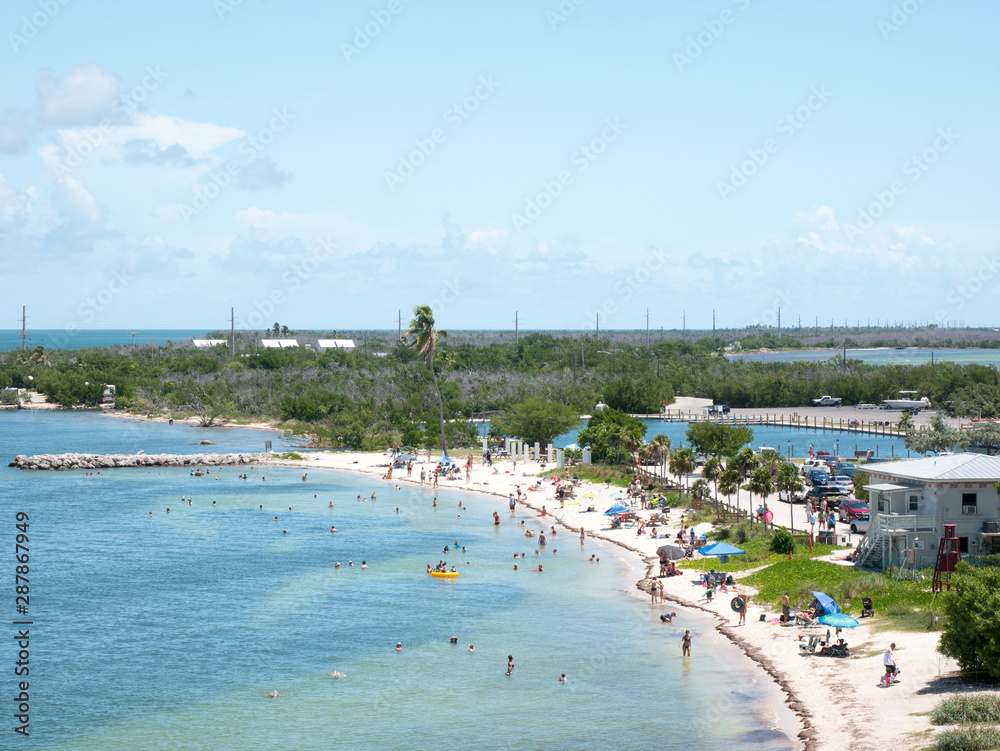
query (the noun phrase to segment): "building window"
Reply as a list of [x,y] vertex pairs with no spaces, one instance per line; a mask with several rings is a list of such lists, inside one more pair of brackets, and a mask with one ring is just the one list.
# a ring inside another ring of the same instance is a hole
[[881,494],[878,496],[877,507],[878,511],[881,513],[885,512],[885,502],[884,498]]
[[977,514],[977,497],[976,493],[962,493],[962,514]]
[[915,495],[911,495],[909,498],[909,511],[917,511],[919,504],[919,496]]

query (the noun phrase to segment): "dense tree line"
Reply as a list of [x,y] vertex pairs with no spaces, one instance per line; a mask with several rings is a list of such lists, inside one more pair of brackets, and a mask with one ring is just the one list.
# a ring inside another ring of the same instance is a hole
[[[612,408],[631,413],[656,412],[676,394],[705,397],[737,407],[807,406],[810,399],[826,393],[843,398],[845,403],[877,403],[905,388],[929,397],[933,405],[958,416],[1000,416],[1000,374],[995,366],[949,364],[876,366],[834,357],[824,362],[738,362],[723,356],[719,343],[672,341],[647,346],[614,344],[601,340],[529,334],[517,341],[479,346],[441,343],[436,350],[433,375],[421,353],[401,343],[371,351],[264,349],[257,351],[245,341],[234,356],[226,345],[208,349],[139,347],[102,349],[11,352],[0,354],[0,385],[34,389],[65,405],[97,404],[106,383],[117,386],[116,406],[141,413],[196,414],[204,419],[277,420],[305,429],[331,444],[377,449],[395,442],[414,444],[424,441],[423,426],[437,427],[441,412],[459,444],[472,439],[463,417],[508,410],[534,397],[587,414],[602,400]],[[433,381],[436,374],[441,397],[440,413]]]

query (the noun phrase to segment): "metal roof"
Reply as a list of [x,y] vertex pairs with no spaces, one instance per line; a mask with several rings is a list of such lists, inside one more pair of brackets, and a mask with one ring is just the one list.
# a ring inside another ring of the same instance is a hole
[[894,492],[919,489],[912,486],[905,486],[888,483],[883,483],[881,484],[865,485],[864,488],[870,491],[885,492]]
[[318,345],[324,349],[332,348],[343,349],[352,349],[356,346],[353,340],[349,339],[318,339]]
[[933,481],[985,481],[994,482],[1000,480],[1000,457],[971,453],[936,456],[905,461],[880,464],[870,470],[870,474],[898,480]]

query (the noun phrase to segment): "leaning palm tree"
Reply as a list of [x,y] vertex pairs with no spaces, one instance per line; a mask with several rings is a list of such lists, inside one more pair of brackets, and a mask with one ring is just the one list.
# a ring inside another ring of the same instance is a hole
[[405,336],[413,338],[407,340],[407,345],[423,357],[430,370],[439,409],[439,421],[443,458],[448,456],[444,422],[443,403],[434,366],[434,358],[438,345],[444,343],[447,337],[447,331],[434,329],[435,320],[431,309],[428,305],[417,305]]

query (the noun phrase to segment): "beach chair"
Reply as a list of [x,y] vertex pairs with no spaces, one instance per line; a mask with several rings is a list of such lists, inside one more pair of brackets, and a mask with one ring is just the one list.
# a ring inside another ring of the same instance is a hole
[[816,647],[820,644],[820,640],[818,636],[810,636],[807,643],[799,645],[799,651],[800,655],[811,655],[816,653]]

